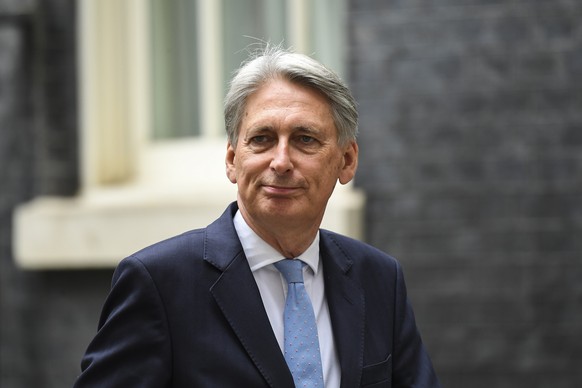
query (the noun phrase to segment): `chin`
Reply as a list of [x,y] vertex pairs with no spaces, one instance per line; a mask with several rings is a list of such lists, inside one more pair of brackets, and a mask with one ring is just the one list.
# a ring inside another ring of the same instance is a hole
[[292,218],[304,216],[308,211],[308,206],[297,200],[291,199],[275,198],[277,199],[270,199],[261,207],[264,213],[269,215],[281,217],[292,217]]

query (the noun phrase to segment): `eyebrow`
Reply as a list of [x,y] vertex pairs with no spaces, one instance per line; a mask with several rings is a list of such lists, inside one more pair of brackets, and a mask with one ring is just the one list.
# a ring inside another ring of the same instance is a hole
[[[264,125],[258,124],[258,125],[250,127],[246,130],[246,135],[253,135],[268,132],[276,132],[273,126],[269,125]],[[309,125],[300,124],[293,127],[292,130],[294,132],[301,132],[311,134],[318,134],[323,132],[315,126]]]
[[294,131],[300,131],[310,133],[318,133],[322,131],[317,128],[312,126],[299,125],[293,128]]
[[258,133],[270,132],[274,132],[274,128],[272,126],[268,125],[257,125],[247,129],[246,134],[247,135],[254,135]]

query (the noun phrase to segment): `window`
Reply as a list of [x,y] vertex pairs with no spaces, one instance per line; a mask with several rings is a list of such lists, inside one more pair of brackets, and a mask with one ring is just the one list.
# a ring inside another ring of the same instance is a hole
[[[342,61],[340,48],[345,40],[342,33],[343,2],[330,0],[308,1],[292,0],[228,0],[195,2],[191,0],[150,0],[151,45],[153,116],[153,139],[164,139],[197,136],[211,136],[217,134],[217,129],[207,126],[203,116],[207,108],[221,119],[221,106],[216,106],[223,98],[227,89],[227,82],[243,60],[248,56],[248,47],[259,46],[265,42],[289,44],[299,47],[301,51],[313,53],[316,58],[332,63],[334,68],[338,68]],[[213,100],[207,103],[207,96],[214,96]]]
[[200,86],[198,82],[199,62],[198,44],[196,39],[197,15],[196,3],[190,0],[174,0],[168,1],[152,0],[150,14],[152,51],[151,60],[153,65],[151,74],[153,86],[152,93],[153,104],[152,109],[153,116],[152,129],[153,139],[176,138],[200,135],[199,106]]
[[[121,258],[146,245],[192,228],[205,226],[219,215],[230,202],[236,199],[236,187],[226,179],[224,169],[225,136],[222,115],[222,103],[229,77],[247,55],[246,47],[266,41],[283,44],[312,55],[342,73],[344,37],[344,1],[271,0],[86,0],[78,4],[81,127],[82,185],[80,195],[75,199],[39,198],[19,208],[15,217],[15,251],[18,263],[25,268],[58,267],[99,267],[115,265]],[[324,220],[324,226],[355,237],[361,237],[363,196],[350,186],[338,187],[328,206],[335,207]]]

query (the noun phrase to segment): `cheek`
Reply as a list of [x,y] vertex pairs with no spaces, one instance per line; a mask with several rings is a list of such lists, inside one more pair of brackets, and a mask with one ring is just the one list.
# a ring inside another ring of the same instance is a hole
[[332,188],[336,183],[338,179],[339,175],[340,168],[338,164],[338,160],[334,158],[330,158],[321,166],[314,170],[313,176],[315,180],[319,182],[319,186],[323,189],[328,187]]
[[248,184],[255,179],[260,173],[257,167],[247,161],[247,162],[243,163],[239,163],[236,168],[237,172],[237,178],[239,183]]

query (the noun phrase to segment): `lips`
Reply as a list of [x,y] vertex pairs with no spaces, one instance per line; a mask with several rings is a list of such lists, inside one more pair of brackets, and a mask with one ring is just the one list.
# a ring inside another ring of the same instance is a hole
[[268,194],[276,196],[287,196],[292,195],[303,189],[303,185],[297,184],[291,184],[287,183],[283,184],[277,183],[263,183],[262,187]]
[[269,192],[273,194],[279,194],[283,195],[285,194],[289,194],[301,188],[297,187],[287,186],[265,185],[264,185],[263,188]]

